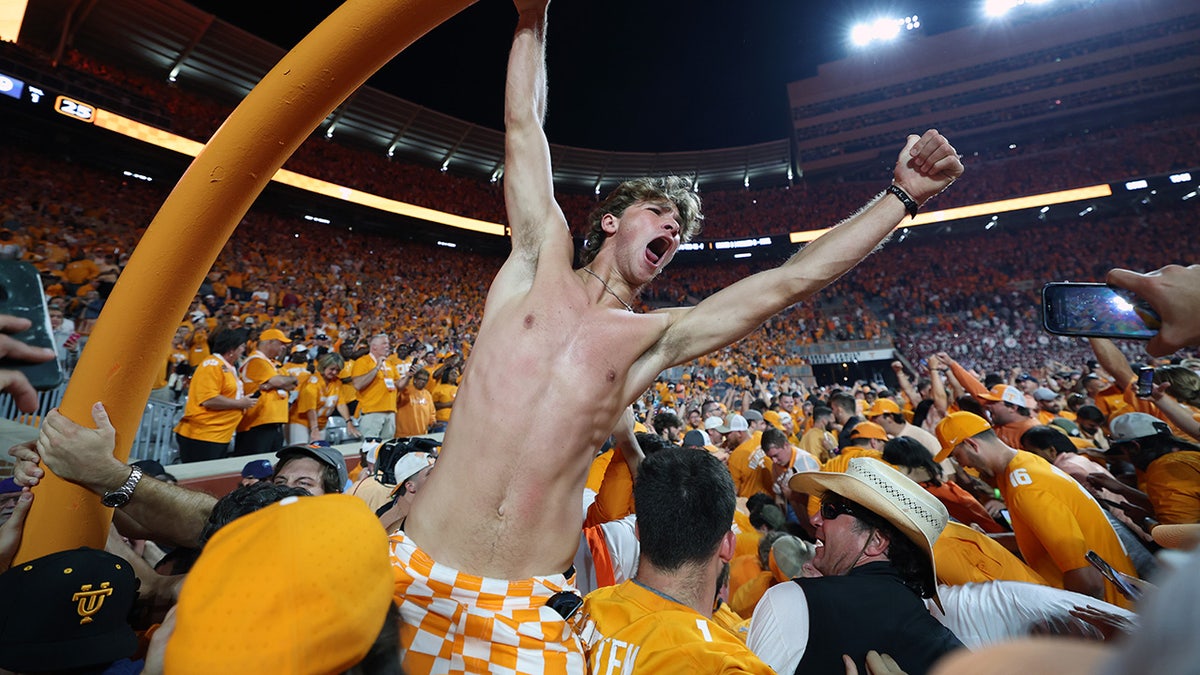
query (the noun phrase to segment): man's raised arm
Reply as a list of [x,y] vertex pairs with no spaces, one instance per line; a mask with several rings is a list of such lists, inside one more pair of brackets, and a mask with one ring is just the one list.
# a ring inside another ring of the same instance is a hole
[[[860,211],[807,245],[781,266],[746,278],[712,295],[693,308],[672,310],[671,324],[658,346],[655,361],[666,367],[686,361],[726,345],[748,334],[768,318],[794,303],[804,300],[842,275],[873,251],[905,217],[906,208],[900,197],[886,192],[875,199]],[[963,173],[963,167],[954,148],[935,130],[929,130],[922,136],[910,135],[895,167],[893,183],[918,204],[922,204],[943,190]]]
[[535,265],[546,245],[554,245],[556,253],[570,264],[571,244],[564,217],[554,198],[549,146],[542,127],[546,111],[547,85],[545,58],[546,17],[549,0],[516,0],[519,19],[508,63],[505,103],[505,135],[506,145],[504,187],[507,215],[512,238],[513,258],[522,258]]

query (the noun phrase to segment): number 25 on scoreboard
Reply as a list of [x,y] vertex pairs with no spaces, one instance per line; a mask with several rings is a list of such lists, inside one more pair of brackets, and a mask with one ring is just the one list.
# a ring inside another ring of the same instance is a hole
[[95,108],[89,105],[61,95],[56,98],[55,109],[59,113],[91,124],[95,118]]

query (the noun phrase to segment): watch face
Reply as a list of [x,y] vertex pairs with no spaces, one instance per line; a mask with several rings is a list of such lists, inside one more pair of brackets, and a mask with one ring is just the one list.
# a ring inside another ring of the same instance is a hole
[[118,508],[125,505],[129,501],[130,496],[124,492],[118,491],[104,495],[101,500],[103,505],[112,508]]
[[117,490],[104,494],[101,499],[101,503],[106,506],[112,508],[117,508],[125,506],[130,500],[133,492],[136,486],[140,481],[143,476],[142,470],[135,465],[131,470],[128,478],[124,484]]

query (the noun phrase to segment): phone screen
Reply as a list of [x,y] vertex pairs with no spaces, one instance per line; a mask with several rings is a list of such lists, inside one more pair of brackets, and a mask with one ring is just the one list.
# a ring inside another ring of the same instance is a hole
[[1149,339],[1157,334],[1158,318],[1150,307],[1130,294],[1099,283],[1061,283],[1049,283],[1043,288],[1042,297],[1043,323],[1046,330],[1052,334],[1125,339]]
[[1154,376],[1154,368],[1149,366],[1140,368],[1138,374],[1136,395],[1140,398],[1149,398],[1153,392]]
[[1009,512],[1006,508],[1000,511],[1000,514],[1005,524],[1011,529],[1011,520]]

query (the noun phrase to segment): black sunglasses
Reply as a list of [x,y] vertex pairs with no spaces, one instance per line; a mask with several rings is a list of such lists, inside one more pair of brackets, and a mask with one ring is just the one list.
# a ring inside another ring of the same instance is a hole
[[823,520],[832,520],[844,514],[857,517],[856,509],[846,501],[840,498],[826,498],[822,500],[820,507],[820,513]]
[[582,607],[583,599],[576,593],[568,591],[560,591],[551,596],[545,604],[557,613],[565,620],[570,620],[573,615]]

